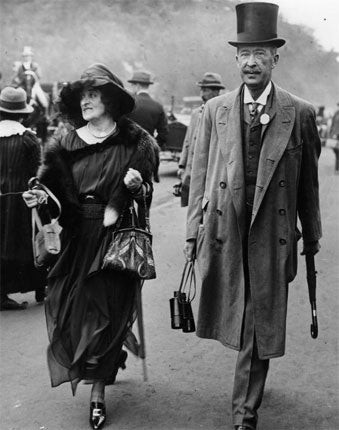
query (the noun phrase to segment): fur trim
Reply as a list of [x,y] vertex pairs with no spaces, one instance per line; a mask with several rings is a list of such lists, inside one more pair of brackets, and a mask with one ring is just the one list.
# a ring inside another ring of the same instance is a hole
[[[78,221],[81,216],[81,207],[73,179],[71,167],[72,161],[99,150],[97,145],[90,145],[76,148],[72,147],[72,143],[75,131],[71,131],[64,139],[61,144],[57,143],[46,147],[43,158],[43,162],[38,171],[38,176],[42,183],[51,189],[60,201],[62,206],[62,214],[60,218],[60,224],[65,227],[70,227],[79,224]],[[155,140],[143,129],[131,120],[125,118],[118,121],[118,125],[120,132],[118,136],[122,144],[129,146],[137,147],[127,168],[137,169],[140,172],[144,182],[151,184],[159,165],[159,147]],[[106,209],[104,223],[105,226],[114,224],[116,219],[125,207],[127,201],[131,196],[123,182],[124,173],[123,171],[119,186],[109,198]]]

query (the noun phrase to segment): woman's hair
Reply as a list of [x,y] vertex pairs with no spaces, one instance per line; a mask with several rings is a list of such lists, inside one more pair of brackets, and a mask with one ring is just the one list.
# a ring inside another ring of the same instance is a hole
[[89,80],[84,83],[82,82],[76,82],[72,84],[68,84],[61,90],[60,94],[59,109],[62,117],[72,124],[76,129],[88,123],[83,118],[80,105],[81,95],[84,90],[89,89],[99,90],[102,102],[105,106],[106,111],[116,122],[122,115],[121,113],[119,91],[112,84],[106,84],[102,86],[93,86],[93,81]]
[[19,121],[19,120],[27,118],[27,116],[30,114],[26,113],[16,113],[0,111],[0,120],[8,120]]

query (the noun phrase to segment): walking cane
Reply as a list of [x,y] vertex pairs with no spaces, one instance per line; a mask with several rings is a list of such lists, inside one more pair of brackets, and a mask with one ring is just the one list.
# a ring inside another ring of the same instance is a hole
[[137,314],[138,326],[140,345],[139,352],[139,356],[142,360],[143,370],[143,375],[144,383],[148,381],[146,361],[145,343],[144,328],[143,323],[142,300],[141,292],[143,284],[143,280],[137,287],[136,292],[136,298]]
[[316,339],[318,335],[317,308],[316,310],[316,277],[317,271],[316,273],[315,266],[314,255],[305,255],[306,261],[307,280],[309,293],[309,298],[311,306],[312,318],[312,323],[310,326],[311,335],[313,339]]

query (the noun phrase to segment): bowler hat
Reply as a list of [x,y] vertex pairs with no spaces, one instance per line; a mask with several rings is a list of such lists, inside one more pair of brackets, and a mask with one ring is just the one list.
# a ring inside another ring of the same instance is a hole
[[143,71],[136,71],[135,73],[134,71],[132,78],[127,82],[134,83],[139,83],[143,84],[150,85],[154,83],[151,79],[151,74],[147,72]]
[[99,63],[95,63],[88,67],[87,67],[81,75],[80,79],[71,84],[71,91],[74,93],[79,93],[85,86],[100,87],[106,86],[108,93],[110,88],[115,99],[117,96],[121,109],[121,114],[125,114],[129,113],[133,110],[135,103],[135,99],[124,87],[122,81],[103,64]]
[[285,45],[285,40],[277,37],[278,5],[270,3],[258,2],[251,2],[249,3],[243,3],[236,5],[237,23],[237,41],[229,41],[228,43],[236,47],[243,45],[270,44],[279,47]]
[[226,87],[222,84],[221,80],[221,76],[217,73],[207,72],[203,75],[203,79],[196,84],[202,88],[214,88],[223,89]]
[[27,104],[27,95],[24,89],[20,88],[6,87],[0,92],[0,111],[11,113],[19,113],[28,114],[33,112],[33,107]]

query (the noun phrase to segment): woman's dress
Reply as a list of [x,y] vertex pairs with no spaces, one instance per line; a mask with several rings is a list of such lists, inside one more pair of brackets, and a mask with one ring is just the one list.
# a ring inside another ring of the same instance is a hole
[[106,141],[92,145],[87,144],[72,130],[61,143],[72,156],[72,174],[76,192],[82,205],[82,213],[76,223],[76,227],[70,230],[65,227],[61,254],[48,276],[48,296],[46,300],[46,316],[50,345],[48,349],[48,363],[53,387],[70,380],[74,394],[78,381],[83,380],[108,379],[115,375],[122,345],[127,332],[132,323],[135,306],[135,293],[139,283],[126,274],[100,268],[111,238],[111,228],[103,227],[103,210],[114,190],[119,188],[123,172],[127,171],[129,163],[134,152],[133,148],[122,144],[118,136],[110,137]]
[[46,281],[46,273],[36,269],[33,261],[31,212],[25,204],[22,198],[22,192],[26,190],[28,181],[31,177],[35,176],[40,162],[40,145],[35,135],[16,121],[4,120],[0,122],[0,188],[1,252],[1,294],[5,295],[19,292],[24,293],[30,291],[45,289]]

